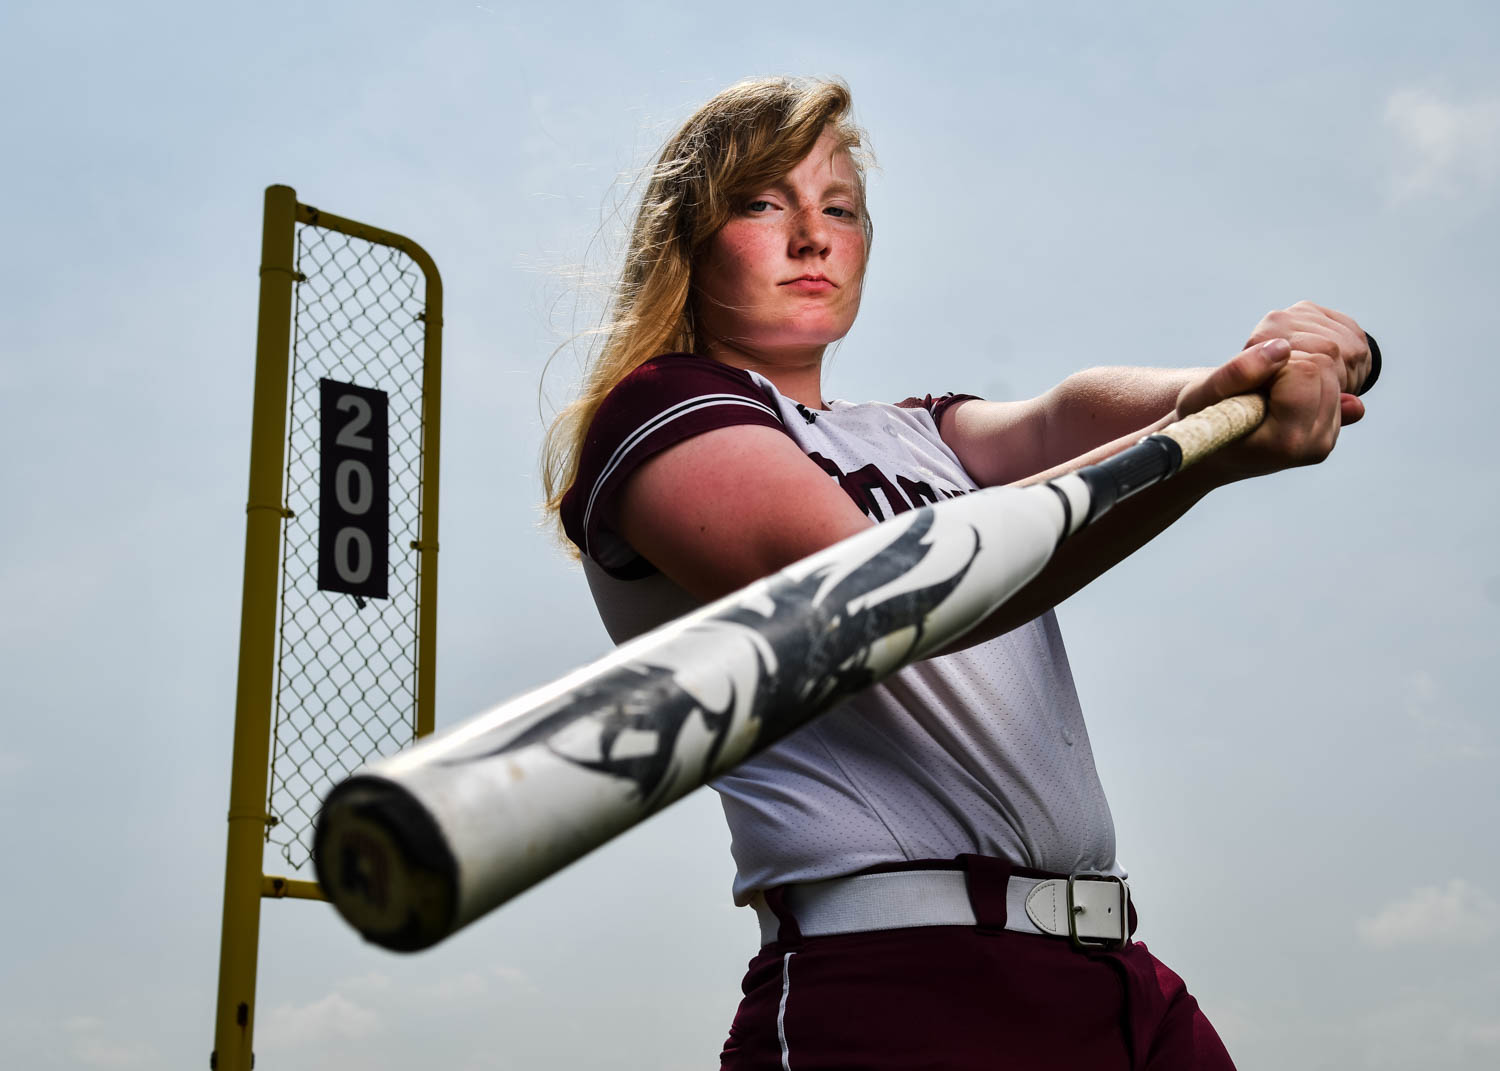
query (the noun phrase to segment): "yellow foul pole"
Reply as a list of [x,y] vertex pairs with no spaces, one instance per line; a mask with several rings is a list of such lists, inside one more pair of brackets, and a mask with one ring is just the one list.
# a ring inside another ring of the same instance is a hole
[[226,869],[214,1051],[210,1065],[218,1071],[251,1071],[252,1047],[263,860],[274,667],[280,541],[286,512],[282,502],[294,261],[295,190],[284,185],[266,189],[262,252],[240,645],[226,861]]

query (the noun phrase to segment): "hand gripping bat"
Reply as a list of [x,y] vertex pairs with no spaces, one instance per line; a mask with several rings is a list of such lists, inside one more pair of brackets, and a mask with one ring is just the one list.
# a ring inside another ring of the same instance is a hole
[[[1061,542],[1131,495],[1163,480],[1253,430],[1263,419],[1266,404],[1258,394],[1230,398],[1169,426],[1103,462],[1032,487],[988,489],[899,515],[636,639],[589,665],[360,770],[330,790],[317,822],[313,857],[321,886],[344,918],[371,941],[401,951],[428,947],[686,794],[762,750],[842,699],[961,638],[1040,572]],[[1371,338],[1373,363],[1366,390],[1379,373],[1379,351]]]

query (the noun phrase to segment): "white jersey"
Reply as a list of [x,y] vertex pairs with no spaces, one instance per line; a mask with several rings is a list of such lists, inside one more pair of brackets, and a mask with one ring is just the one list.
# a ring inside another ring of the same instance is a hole
[[[715,782],[732,831],[736,902],[745,903],[757,890],[844,875],[882,864],[950,858],[966,853],[1004,856],[1022,867],[1065,873],[1088,869],[1118,873],[1111,814],[1099,780],[1055,615],[1049,611],[1026,625],[970,649],[916,663],[838,706]],[[693,598],[635,554],[609,526],[611,495],[636,466],[661,449],[713,427],[753,422],[783,429],[875,521],[977,488],[937,431],[943,402],[873,403],[830,402],[828,410],[812,411],[781,395],[767,379],[700,357],[673,354],[648,363],[617,387],[596,416],[563,516],[570,535],[584,552],[585,573],[610,636],[620,642],[698,606]]]

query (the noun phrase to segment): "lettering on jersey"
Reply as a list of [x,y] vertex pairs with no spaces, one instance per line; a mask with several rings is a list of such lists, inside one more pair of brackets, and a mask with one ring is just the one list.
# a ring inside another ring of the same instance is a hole
[[[930,484],[925,481],[915,481],[903,476],[897,476],[897,482],[914,508],[919,508],[924,505],[935,504],[938,500],[938,496],[934,491]],[[951,493],[944,497],[955,497]]]
[[965,494],[966,490],[945,488],[935,491],[927,481],[916,481],[904,476],[895,477],[900,490],[872,463],[847,474],[833,461],[816,452],[811,452],[807,455],[830,476],[834,478],[865,515],[879,522],[887,519],[887,510],[891,516]]

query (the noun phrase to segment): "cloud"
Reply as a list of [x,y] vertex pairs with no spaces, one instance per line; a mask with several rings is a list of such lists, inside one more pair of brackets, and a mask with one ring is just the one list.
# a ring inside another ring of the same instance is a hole
[[1484,726],[1455,712],[1454,705],[1442,692],[1436,680],[1424,669],[1407,676],[1403,682],[1406,715],[1420,737],[1414,743],[1424,754],[1440,759],[1486,760],[1494,755],[1495,749]]
[[341,1047],[367,1040],[381,1031],[383,1021],[413,1012],[450,1011],[455,1008],[492,1000],[497,989],[513,994],[533,992],[535,988],[523,972],[512,967],[494,966],[481,971],[463,971],[429,978],[398,980],[379,970],[351,976],[338,983],[330,994],[308,1004],[282,1004],[260,1015],[256,1029],[257,1043],[283,1052],[331,1043]]
[[372,971],[361,975],[350,977],[340,984],[338,988],[351,992],[369,994],[390,992],[393,984],[390,976],[379,971]]
[[1266,1035],[1266,1024],[1245,1001],[1230,1001],[1224,1004],[1218,1004],[1205,1010],[1216,1031],[1230,1050],[1234,1051],[1249,1042],[1263,1039]]
[[505,984],[530,991],[535,991],[536,987],[527,974],[519,968],[500,965],[491,967],[491,974]]
[[1456,877],[1444,887],[1429,886],[1417,889],[1407,897],[1389,904],[1373,916],[1358,921],[1357,930],[1362,940],[1376,948],[1435,941],[1449,943],[1476,943],[1490,939],[1500,932],[1500,905],[1477,887]]
[[65,1032],[78,1038],[70,1047],[74,1065],[97,1068],[128,1068],[161,1066],[161,1053],[149,1044],[138,1041],[123,1041],[101,1036],[106,1025],[104,1019],[87,1015],[75,1015],[66,1019],[61,1024]]
[[1428,90],[1410,88],[1395,90],[1387,100],[1384,119],[1388,128],[1395,134],[1400,155],[1393,187],[1395,201],[1435,196],[1457,197],[1475,188],[1491,187],[1500,175],[1500,96],[1484,96],[1465,101],[1445,98]]
[[440,1005],[445,1005],[478,998],[484,996],[488,990],[487,982],[481,974],[471,971],[437,979],[419,988],[417,995],[419,999],[425,999]]
[[294,1047],[332,1040],[358,1040],[379,1030],[380,1021],[376,1013],[356,1003],[339,993],[333,993],[313,1003],[302,1006],[284,1005],[271,1009],[257,1029],[258,1039],[267,1046]]
[[74,1059],[82,1066],[103,1068],[128,1068],[161,1066],[160,1054],[151,1046],[137,1042],[119,1042],[90,1038],[79,1042],[73,1049]]
[[1361,1052],[1362,1058],[1350,1063],[1374,1071],[1405,1071],[1416,1066],[1432,1071],[1496,1066],[1495,1058],[1500,1055],[1500,1021],[1493,1018],[1479,1019],[1447,1002],[1427,997],[1406,997],[1363,1016],[1351,1024],[1349,1041],[1351,1050]]

